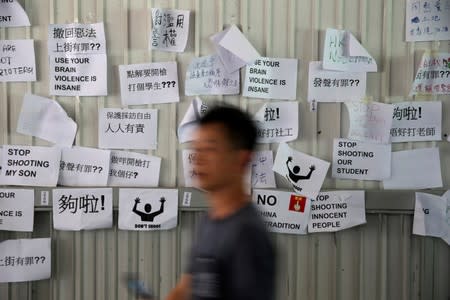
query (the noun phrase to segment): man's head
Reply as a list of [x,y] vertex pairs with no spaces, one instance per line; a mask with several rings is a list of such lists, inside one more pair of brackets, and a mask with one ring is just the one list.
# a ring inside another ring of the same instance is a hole
[[257,134],[256,126],[248,114],[232,106],[216,106],[207,111],[205,115],[199,120],[193,145],[193,147],[197,155],[194,168],[198,176],[197,182],[199,187],[209,191],[217,190],[230,185],[242,184],[242,180],[251,159],[252,152],[255,146]]
[[151,204],[146,204],[144,207],[144,208],[147,213],[151,212],[152,208]]

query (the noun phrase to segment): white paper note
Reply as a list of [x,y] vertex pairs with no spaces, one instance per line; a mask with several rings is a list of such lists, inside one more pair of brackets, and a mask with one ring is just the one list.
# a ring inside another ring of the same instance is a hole
[[53,189],[53,220],[54,228],[60,230],[70,230],[74,231],[107,228],[111,228],[113,223],[113,197],[111,188],[101,188],[97,189]]
[[393,105],[376,102],[346,102],[345,104],[349,113],[350,123],[348,137],[349,139],[367,142],[386,144],[390,142],[390,132],[392,125]]
[[103,150],[92,148],[76,146],[72,148],[62,148],[59,177],[58,184],[65,186],[106,186],[108,181],[110,154],[110,150]]
[[99,138],[99,148],[116,149],[157,149],[157,126],[158,122],[157,117],[157,109],[127,109],[103,108],[99,110],[99,126],[98,130]]
[[196,97],[197,98],[193,99],[186,112],[178,128],[177,134],[180,143],[188,142],[193,140],[193,135],[197,127],[196,124],[199,120],[201,116],[205,114],[208,108],[208,107],[200,98]]
[[314,100],[317,102],[335,102],[358,101],[364,98],[366,94],[366,78],[367,76],[365,72],[348,72],[324,70],[321,61],[312,61],[309,65],[308,90],[308,101],[312,102]]
[[409,95],[450,95],[450,53],[435,53],[425,52],[423,55]]
[[443,237],[446,233],[447,226],[446,221],[446,214],[447,198],[435,195],[423,193],[416,193],[413,228],[413,234],[426,236]]
[[442,138],[441,127],[442,129],[442,102],[434,101],[425,101],[421,102],[416,101],[412,102],[403,102],[393,104],[394,108],[393,119],[391,131],[391,142],[433,141],[440,141]]
[[260,55],[243,34],[234,24],[227,29],[212,36],[211,40],[214,45],[219,56],[228,73],[232,73],[238,70],[242,67],[247,64],[253,63]]
[[0,27],[13,27],[30,26],[30,22],[28,17],[25,11],[17,0],[8,0],[0,2]]
[[350,32],[343,30],[339,30],[328,28],[326,32],[325,42],[323,56],[323,68],[327,70],[361,72],[377,72],[377,64],[371,55],[367,52]]
[[252,168],[252,180],[251,182],[252,188],[276,188],[275,177],[273,171],[273,154],[271,150],[265,150],[261,151],[255,151],[253,155],[252,164],[251,162]]
[[439,148],[425,148],[419,149],[392,152],[392,177],[383,181],[383,185],[385,189],[415,189],[438,188],[443,186],[441,172]]
[[179,89],[177,71],[177,62],[162,62],[160,63],[153,63],[126,65],[119,65],[120,84],[122,105],[150,104],[155,103],[164,103],[179,102]]
[[260,57],[252,64],[247,65],[243,92],[243,96],[256,98],[296,100],[297,80],[297,68],[298,60],[296,59],[278,58]]
[[183,176],[184,174],[184,186],[187,187],[196,187],[196,184],[197,174],[194,169],[195,160],[196,158],[196,154],[194,150],[188,149],[183,149],[182,152]]
[[0,182],[5,185],[52,186],[56,186],[58,178],[59,166],[61,153],[60,149],[53,147],[27,146],[11,145],[4,145],[3,150],[3,162],[1,163],[2,167],[0,175]]
[[446,213],[445,222],[444,226],[446,226],[446,232],[442,237],[442,238],[450,247],[450,190],[448,190],[442,197],[446,199]]
[[294,234],[306,234],[310,210],[310,201],[308,198],[287,192],[283,192],[271,190],[259,190],[257,189],[253,191],[253,201],[257,208],[258,208],[268,230],[272,232]]
[[0,40],[0,82],[23,82],[36,81],[35,51],[34,50],[34,40]]
[[0,230],[33,232],[34,210],[34,191],[30,189],[26,190],[22,189],[0,189]]
[[290,102],[284,101],[282,102],[272,102],[264,104],[255,115],[254,117],[257,127],[257,143],[278,143],[291,141],[297,139],[299,130],[299,111],[298,102]]
[[349,228],[366,223],[365,206],[365,200],[364,191],[334,191],[332,192],[321,192],[315,199],[311,199],[311,208],[308,226],[308,232],[334,232]]
[[160,230],[166,230],[171,229],[177,226],[178,202],[178,190],[174,189],[120,189],[119,194],[119,229],[126,230],[137,230],[141,231]]
[[276,172],[288,181],[296,193],[311,198],[315,198],[320,190],[328,170],[331,163],[295,150],[291,148],[285,143],[281,143],[279,146],[274,163],[273,170]]
[[423,41],[446,40],[450,40],[450,3],[447,1],[429,1],[407,0],[406,7],[406,19],[405,17],[406,25],[405,31],[406,37],[406,41]]
[[139,153],[122,151],[112,150],[111,155],[109,175],[108,186],[129,186],[152,187],[158,186],[160,173],[161,161],[160,157],[144,155]]
[[186,72],[185,91],[185,95],[189,96],[196,95],[235,95],[240,93],[240,84],[239,79],[241,74],[237,71],[229,74],[222,63],[218,55],[212,55],[196,58],[191,61]]
[[0,260],[4,260],[0,264],[0,282],[21,282],[45,279],[51,278],[51,238],[37,238],[35,239],[25,239],[7,240],[0,242]]
[[187,43],[189,31],[189,18],[190,12],[186,10],[165,9],[157,8],[152,8],[152,28],[149,40],[149,49],[152,49],[164,51],[183,52]]
[[389,178],[391,175],[391,145],[375,144],[367,143],[358,141],[354,141],[346,139],[334,139],[333,148],[333,154],[332,177],[335,178],[349,179],[366,180],[380,180]]
[[19,117],[17,127],[17,132],[38,137],[53,143],[59,146],[71,147],[74,141],[77,128],[77,124],[71,119],[57,101],[46,98],[30,94],[26,94],[23,99],[22,108]]

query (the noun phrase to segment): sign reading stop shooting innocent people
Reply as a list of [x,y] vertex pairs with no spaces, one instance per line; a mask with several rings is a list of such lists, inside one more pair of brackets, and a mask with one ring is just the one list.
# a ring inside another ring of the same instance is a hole
[[0,182],[5,185],[49,186],[56,186],[58,178],[60,157],[61,157],[61,152],[59,148],[53,147],[3,145],[3,151],[0,175]]

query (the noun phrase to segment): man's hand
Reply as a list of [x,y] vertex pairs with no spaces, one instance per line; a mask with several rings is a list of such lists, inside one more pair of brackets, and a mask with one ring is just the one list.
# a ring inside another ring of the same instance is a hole
[[166,201],[164,197],[161,197],[160,202],[163,203]]
[[313,165],[311,165],[310,168],[310,170],[314,171],[315,170],[315,166]]
[[292,162],[292,158],[293,159],[290,155],[287,160],[287,162]]
[[138,196],[135,200],[135,203],[140,203],[140,199]]

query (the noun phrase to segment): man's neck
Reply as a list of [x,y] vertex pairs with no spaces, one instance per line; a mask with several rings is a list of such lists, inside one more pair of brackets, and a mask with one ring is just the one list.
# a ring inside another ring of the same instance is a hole
[[241,185],[233,187],[229,187],[219,190],[207,193],[208,200],[211,206],[209,213],[210,217],[214,219],[223,219],[227,217],[232,215],[243,207],[250,201],[248,196],[245,192],[243,187]]

